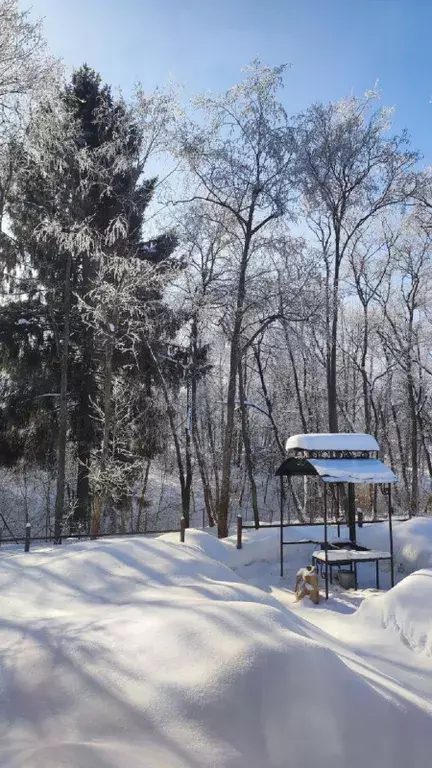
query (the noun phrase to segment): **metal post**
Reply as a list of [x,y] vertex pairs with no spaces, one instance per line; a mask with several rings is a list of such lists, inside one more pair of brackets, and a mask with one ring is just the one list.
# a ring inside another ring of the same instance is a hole
[[349,535],[350,540],[352,544],[356,544],[356,532],[355,509],[355,487],[353,483],[348,483],[348,513]]
[[4,529],[0,528],[0,548],[2,543],[3,530]]
[[361,528],[363,527],[363,512],[359,511],[358,514],[358,527]]
[[242,549],[242,516],[238,514],[237,519],[237,543],[236,548],[238,549]]
[[25,548],[24,550],[26,553],[30,551],[30,541],[31,529],[31,525],[29,522],[26,524],[25,537]]
[[327,489],[325,481],[324,483],[324,538],[325,560],[325,587],[326,601],[328,598],[328,541],[327,518]]
[[283,499],[283,477],[281,474],[280,479],[280,576],[283,577],[283,506],[284,508]]
[[338,484],[336,485],[337,497],[337,512],[336,516],[337,524],[337,535],[339,539],[340,537],[340,485]]
[[378,591],[379,587],[379,561],[377,558],[376,563],[376,588]]
[[390,544],[391,566],[391,586],[394,587],[394,560],[393,541],[392,518],[393,511],[392,508],[392,496],[391,485],[389,482],[388,487],[388,493],[389,505],[388,509],[389,521],[389,534]]
[[186,521],[184,517],[182,517],[180,523],[180,542],[183,543],[184,543],[185,539],[185,533],[186,525]]

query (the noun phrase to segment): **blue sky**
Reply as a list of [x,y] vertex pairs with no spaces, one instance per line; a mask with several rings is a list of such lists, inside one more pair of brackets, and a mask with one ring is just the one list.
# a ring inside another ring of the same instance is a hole
[[378,77],[383,94],[383,103],[396,106],[395,128],[408,128],[415,148],[420,149],[428,162],[432,162],[431,128],[432,124],[432,47],[430,43],[432,24],[432,3],[428,0],[27,0],[21,7],[32,6],[34,14],[44,16],[46,34],[53,52],[63,58],[70,68],[85,61],[99,71],[106,81],[127,91],[139,79],[148,90],[164,83],[171,77],[184,86],[188,96],[206,89],[222,90],[239,80],[241,67],[257,56],[267,64],[291,63],[292,67],[287,75],[283,100],[289,112],[296,112],[314,101],[337,99],[352,92],[359,94],[372,87]]

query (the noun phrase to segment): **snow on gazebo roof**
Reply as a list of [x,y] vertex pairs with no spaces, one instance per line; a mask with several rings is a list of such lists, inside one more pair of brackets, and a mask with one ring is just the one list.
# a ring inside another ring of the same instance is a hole
[[280,477],[287,476],[317,476],[325,483],[344,483],[383,484],[397,482],[397,478],[391,469],[378,459],[372,458],[306,458],[286,457],[275,473]]
[[323,482],[344,483],[353,483],[382,484],[397,482],[397,478],[391,469],[382,462],[377,459],[308,459],[307,461],[314,469]]
[[344,483],[365,483],[376,484],[397,482],[397,478],[391,469],[378,459],[369,455],[379,451],[379,446],[375,438],[371,435],[359,433],[310,433],[291,436],[286,443],[287,453],[293,450],[306,451],[306,456],[300,458],[288,455],[279,468],[276,474],[280,476],[287,475],[318,475],[323,482]]
[[379,451],[379,446],[375,438],[371,435],[359,433],[310,433],[306,434],[293,435],[287,439],[285,447],[287,451],[294,449],[301,449],[311,451]]

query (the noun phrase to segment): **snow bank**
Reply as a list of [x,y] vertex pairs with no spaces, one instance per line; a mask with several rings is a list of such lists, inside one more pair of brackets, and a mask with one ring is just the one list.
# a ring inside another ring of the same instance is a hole
[[[408,574],[420,569],[432,566],[432,518],[414,518],[403,522],[393,521],[393,532],[395,565],[399,573]],[[389,541],[388,522],[366,525],[358,531],[358,541],[365,546],[376,549],[388,549]]]
[[[362,768],[368,764],[388,768],[405,768],[407,763],[422,768],[430,763],[430,719],[414,707],[403,710],[338,659],[335,654],[304,637],[300,619],[243,581],[217,559],[223,551],[234,557],[235,551],[212,537],[188,531],[189,546],[161,539],[123,539],[81,543],[40,553],[0,556],[0,592],[3,598],[0,619],[0,765],[9,768],[156,768],[264,768],[307,768],[318,764],[323,768]],[[258,534],[265,544],[268,530]]]
[[[243,531],[243,549],[236,550],[236,537],[232,536],[227,539],[219,541],[215,537],[199,531],[187,530],[186,535],[186,544],[197,548],[234,569],[259,562],[275,563],[279,562],[279,528],[269,528],[264,525],[258,530],[247,529]],[[408,521],[393,521],[393,529],[395,568],[397,573],[406,575],[422,568],[432,567],[432,518],[413,518]],[[388,522],[367,524],[357,530],[357,541],[370,549],[389,552],[389,535]],[[324,541],[324,526],[289,526],[284,529],[284,540],[296,542],[304,540]],[[300,545],[301,550],[294,546],[285,547],[286,560],[299,551],[303,552],[306,559],[313,553],[314,545]],[[329,526],[329,540],[337,537],[337,526]],[[346,526],[340,525],[340,538],[347,538],[348,530]],[[178,534],[168,535],[167,539],[174,542],[178,541]],[[382,569],[387,567],[383,562]]]
[[[236,544],[237,540],[236,535],[220,540],[216,538],[217,532],[213,528],[211,534],[196,529],[187,529],[185,537],[185,545],[195,551],[201,552],[235,570],[241,567],[257,563],[274,563],[279,561],[280,532],[278,528],[271,528],[264,525],[259,529],[244,529],[242,536],[243,548],[237,551]],[[298,541],[305,539],[321,540],[324,535],[324,528],[320,526],[297,526],[283,532],[287,540]],[[179,539],[179,533],[162,535],[159,540],[177,543]],[[288,557],[297,547],[289,548]],[[310,553],[315,548],[312,543]]]
[[[228,566],[232,566],[232,553],[236,551],[236,541],[234,536],[227,539],[221,540],[217,538],[217,529],[213,528],[206,531],[191,528],[186,530],[185,535],[185,546],[194,552],[200,553]],[[179,540],[179,533],[164,534],[158,537],[158,542],[166,542],[174,544],[178,544]]]
[[432,595],[432,569],[423,569],[407,577],[388,592],[378,597],[370,597],[364,601],[353,618],[356,622],[365,623],[369,625],[381,626],[397,633],[403,642],[413,650],[432,655],[432,624],[431,617]]

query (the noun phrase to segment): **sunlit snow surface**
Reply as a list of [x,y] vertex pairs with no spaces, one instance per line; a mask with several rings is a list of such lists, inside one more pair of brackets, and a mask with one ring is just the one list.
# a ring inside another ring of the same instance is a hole
[[[430,603],[429,574],[412,576],[382,598],[371,594],[357,613],[353,612],[367,593],[344,593],[338,589],[327,604],[293,604],[291,572],[310,561],[310,550],[302,544],[292,548],[286,580],[278,577],[277,529],[246,533],[243,550],[236,550],[233,539],[223,543],[206,533],[187,531],[184,546],[175,535],[156,538],[121,538],[33,550],[28,554],[0,550],[0,766],[47,768],[174,767],[263,768],[362,767],[367,764],[390,768],[430,766],[432,751],[432,667],[428,643],[412,630],[417,620],[424,627],[426,613],[414,606],[400,633],[401,609],[392,606],[393,593],[397,604],[411,604],[409,581],[423,579],[416,587]],[[381,547],[378,525],[374,546]],[[389,616],[399,616],[394,627]]]

